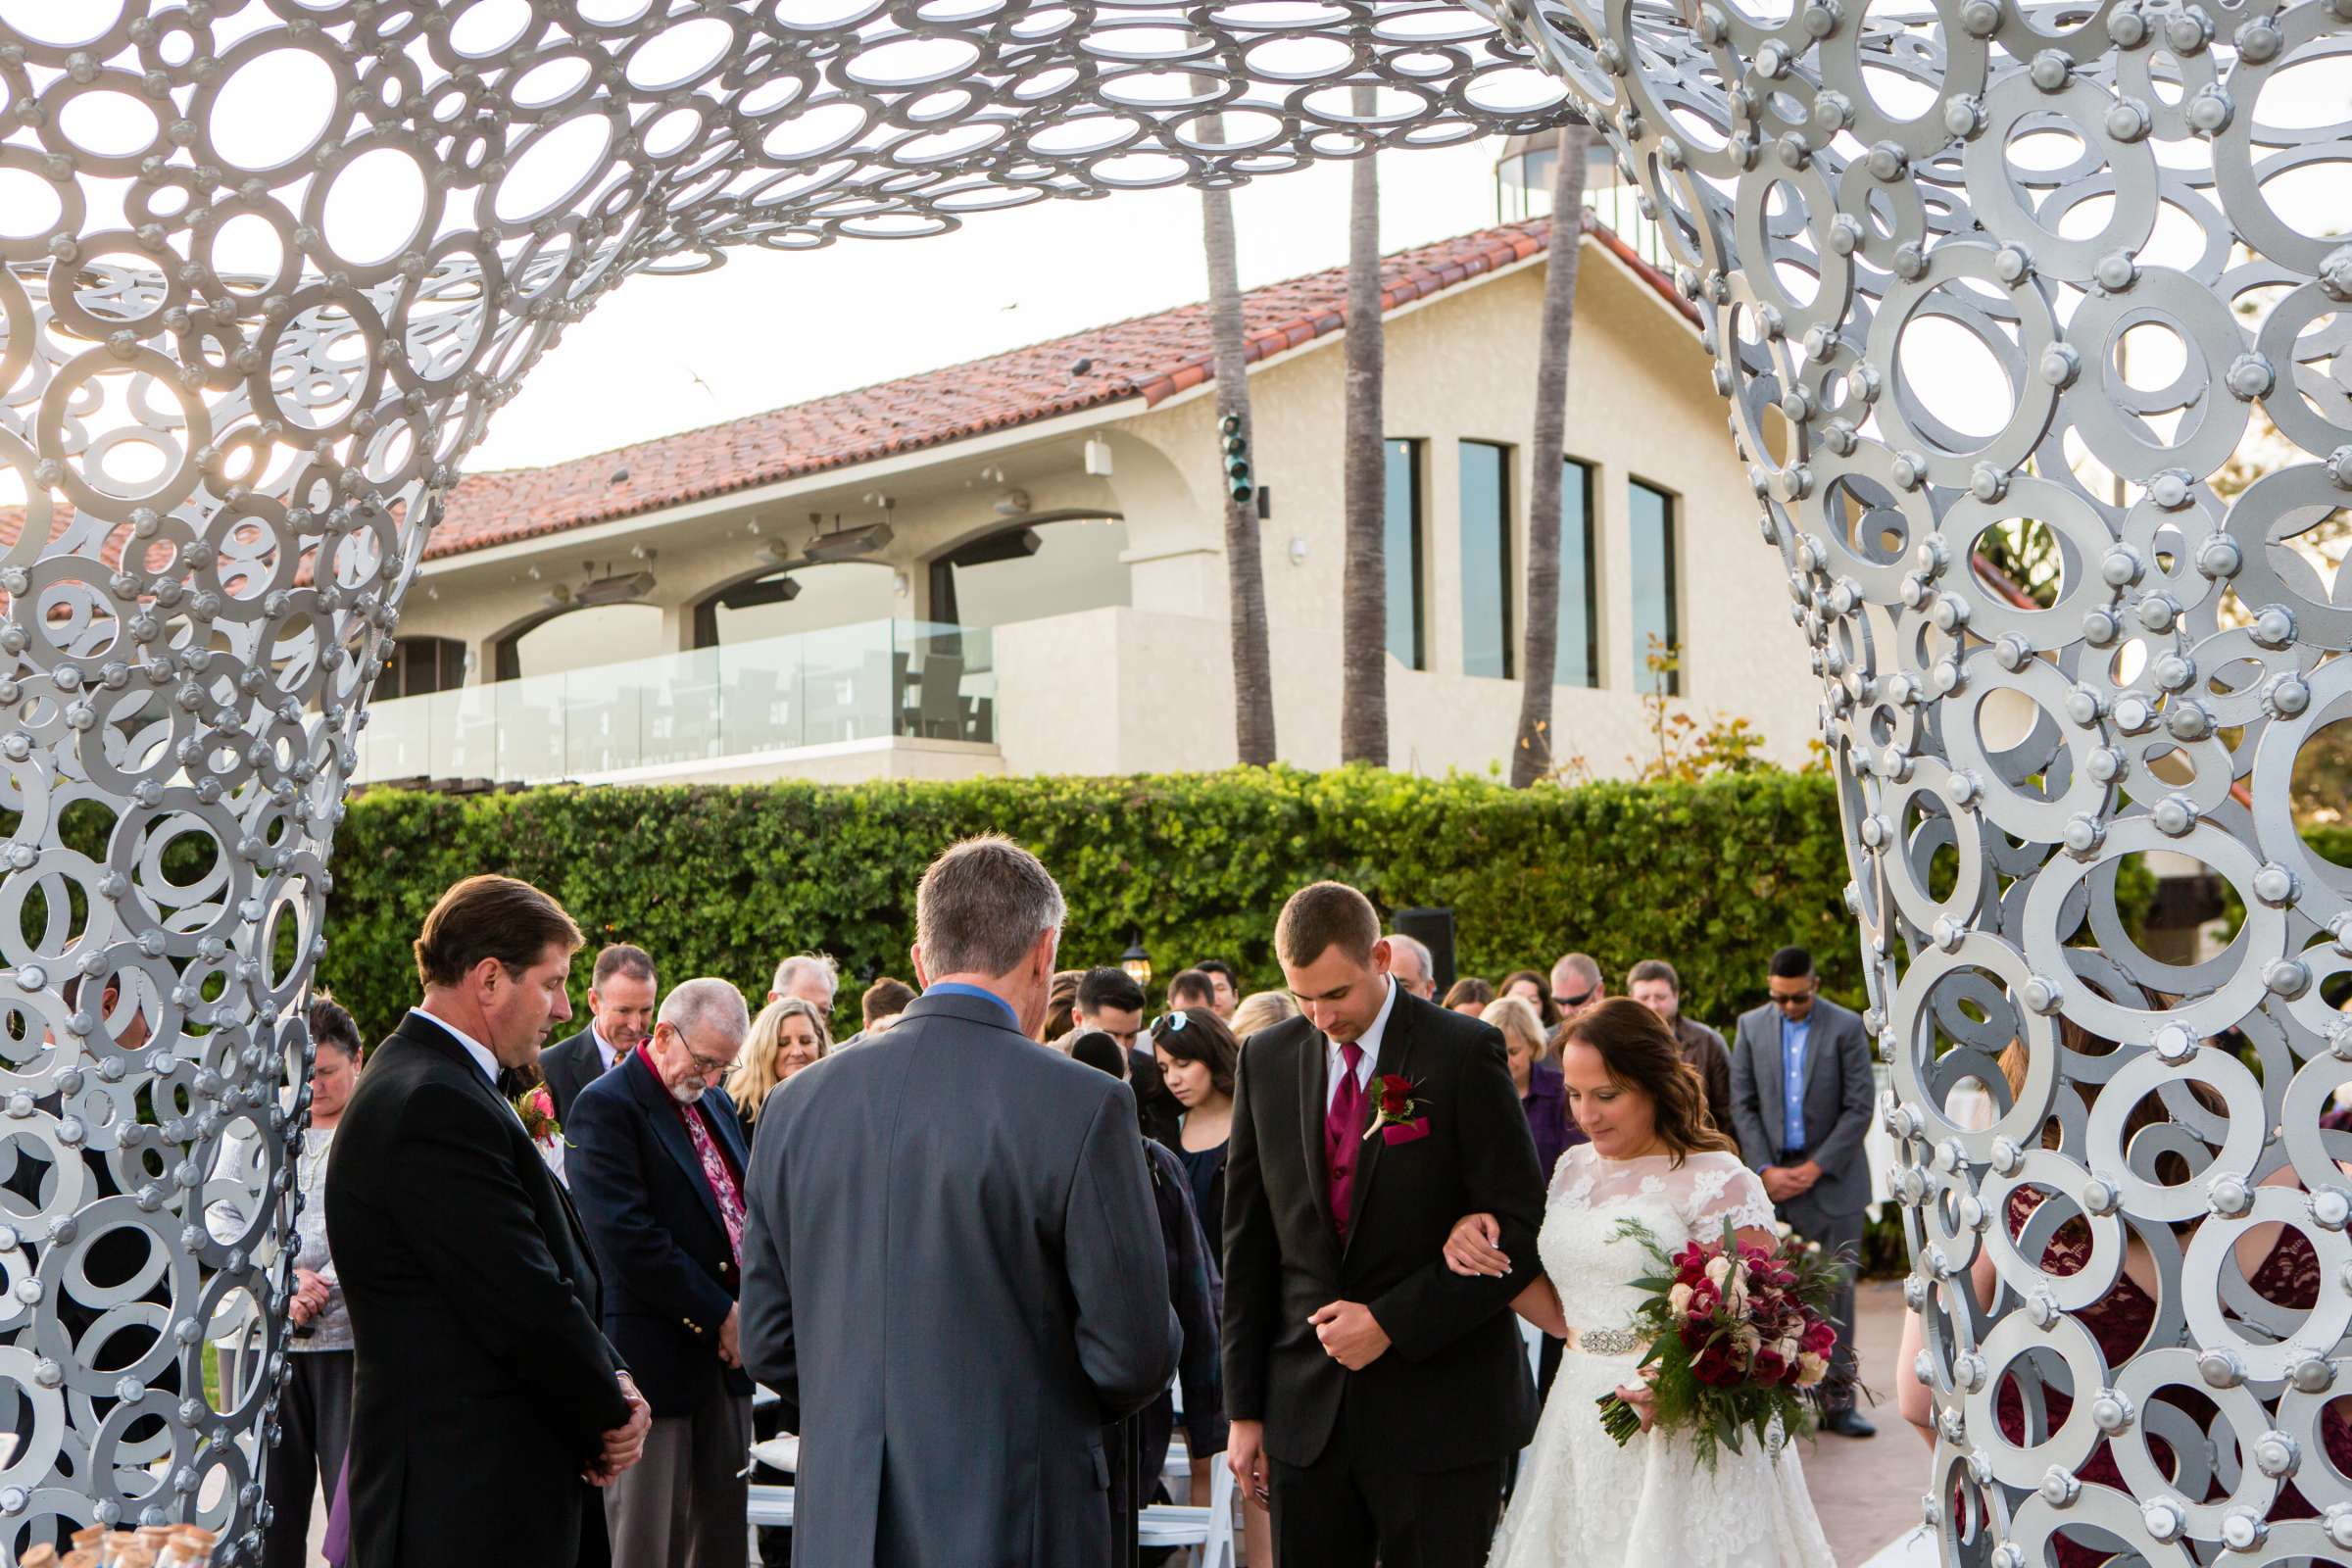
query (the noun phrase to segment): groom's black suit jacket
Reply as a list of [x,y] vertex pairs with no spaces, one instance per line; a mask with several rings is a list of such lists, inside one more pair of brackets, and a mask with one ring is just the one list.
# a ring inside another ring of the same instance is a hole
[[[1427,1108],[1429,1136],[1393,1145],[1381,1134],[1364,1143],[1351,1195],[1352,1230],[1343,1246],[1330,1211],[1324,1153],[1328,1040],[1302,1017],[1255,1033],[1242,1052],[1226,1177],[1224,1361],[1228,1416],[1264,1421],[1265,1452],[1287,1465],[1312,1465],[1337,1438],[1366,1466],[1429,1473],[1504,1458],[1525,1445],[1533,1431],[1538,1407],[1521,1337],[1507,1303],[1535,1277],[1544,1183],[1497,1031],[1398,990],[1380,1046],[1375,1072],[1407,1076]],[[1337,1299],[1364,1302],[1394,1343],[1378,1360],[1350,1374],[1326,1354],[1308,1318]],[[1504,1279],[1464,1278],[1446,1269],[1441,1250],[1455,1221],[1478,1210],[1495,1214],[1514,1272]]]

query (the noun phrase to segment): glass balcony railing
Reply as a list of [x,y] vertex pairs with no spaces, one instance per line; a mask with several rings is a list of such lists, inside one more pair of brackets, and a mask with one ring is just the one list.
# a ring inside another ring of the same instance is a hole
[[764,753],[895,736],[993,743],[995,689],[989,631],[938,623],[887,620],[840,626],[781,637],[372,703],[353,783],[422,779],[539,784],[652,767],[673,767]]

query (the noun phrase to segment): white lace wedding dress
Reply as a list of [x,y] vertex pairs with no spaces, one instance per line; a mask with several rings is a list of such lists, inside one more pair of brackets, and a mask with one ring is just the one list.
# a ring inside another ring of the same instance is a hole
[[[1834,1564],[1792,1446],[1769,1455],[1748,1436],[1740,1454],[1722,1449],[1713,1475],[1700,1468],[1688,1439],[1652,1430],[1620,1448],[1602,1428],[1595,1400],[1618,1386],[1635,1382],[1640,1348],[1611,1355],[1565,1352],[1490,1559],[1490,1568],[1826,1568]],[[1557,1163],[1539,1245],[1542,1262],[1559,1295],[1567,1324],[1578,1333],[1624,1329],[1642,1295],[1631,1283],[1653,1271],[1654,1260],[1641,1244],[1615,1235],[1620,1219],[1637,1219],[1670,1251],[1695,1237],[1717,1238],[1727,1215],[1738,1226],[1773,1227],[1774,1213],[1758,1178],[1729,1152],[1700,1152],[1671,1168],[1669,1155],[1604,1160],[1588,1145],[1571,1148]]]

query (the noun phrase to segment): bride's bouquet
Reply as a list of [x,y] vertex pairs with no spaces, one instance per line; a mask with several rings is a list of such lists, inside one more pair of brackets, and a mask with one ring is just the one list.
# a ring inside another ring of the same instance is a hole
[[[1713,1471],[1721,1446],[1740,1453],[1743,1429],[1767,1445],[1775,1422],[1789,1436],[1810,1429],[1836,1336],[1826,1308],[1837,1288],[1841,1261],[1809,1242],[1786,1252],[1740,1244],[1728,1220],[1719,1243],[1693,1242],[1670,1254],[1639,1221],[1620,1220],[1618,1236],[1642,1243],[1657,1260],[1661,1271],[1634,1282],[1645,1295],[1633,1316],[1631,1330],[1649,1344],[1641,1365],[1652,1385],[1653,1426],[1689,1435],[1698,1461]],[[1613,1392],[1598,1399],[1603,1427],[1621,1446],[1642,1429],[1639,1413]]]

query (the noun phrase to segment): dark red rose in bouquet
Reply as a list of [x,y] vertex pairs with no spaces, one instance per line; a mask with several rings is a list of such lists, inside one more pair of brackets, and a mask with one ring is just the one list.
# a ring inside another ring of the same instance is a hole
[[[1652,1431],[1687,1434],[1697,1462],[1712,1469],[1720,1446],[1740,1452],[1742,1432],[1769,1446],[1776,1430],[1792,1438],[1811,1427],[1836,1335],[1824,1314],[1846,1259],[1798,1242],[1777,1250],[1743,1243],[1728,1220],[1719,1243],[1693,1242],[1669,1253],[1636,1221],[1624,1220],[1619,1232],[1647,1246],[1658,1266],[1654,1274],[1635,1282],[1643,1296],[1631,1324],[1649,1346],[1640,1365],[1652,1390]],[[1604,1429],[1622,1446],[1642,1431],[1640,1415],[1613,1392],[1597,1400]]]

